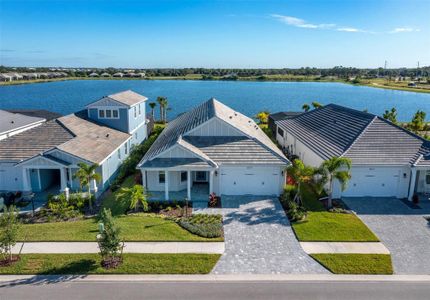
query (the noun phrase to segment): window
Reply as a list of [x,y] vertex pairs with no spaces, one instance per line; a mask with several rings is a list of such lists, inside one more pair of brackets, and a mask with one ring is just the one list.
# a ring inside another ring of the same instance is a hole
[[110,110],[106,110],[106,118],[112,118],[112,111]]
[[113,118],[118,118],[119,117],[118,112],[118,110],[112,110]]
[[138,117],[137,116],[137,110],[135,105],[134,110],[134,118]]
[[99,109],[98,111],[98,115],[100,119],[119,119],[119,110],[117,109]]
[[279,126],[278,128],[278,134],[283,137],[284,136],[284,132]]
[[120,149],[117,150],[118,158],[119,159],[121,159],[121,153]]
[[105,112],[106,111],[102,110],[97,111],[99,112],[99,118],[105,118]]
[[430,185],[430,173],[428,170],[426,173],[426,184],[429,185]]
[[126,156],[128,152],[128,143],[127,141],[124,145],[124,152]]
[[181,182],[183,182],[187,181],[187,172],[186,171],[182,171],[181,174]]
[[141,115],[141,107],[140,103],[138,107],[139,109],[139,115]]
[[159,183],[165,183],[165,172],[163,171],[159,171]]

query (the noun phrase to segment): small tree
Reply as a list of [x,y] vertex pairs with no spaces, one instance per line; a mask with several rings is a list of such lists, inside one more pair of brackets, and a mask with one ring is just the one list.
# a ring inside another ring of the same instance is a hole
[[137,211],[140,205],[142,206],[144,211],[148,211],[149,208],[148,203],[148,196],[145,189],[142,185],[134,185],[133,187],[129,188],[123,187],[119,192],[116,197],[118,201],[130,201],[130,209],[135,209],[133,210]]
[[148,104],[151,109],[151,115],[154,120],[155,120],[155,110],[156,104],[155,102],[151,102]]
[[101,221],[103,224],[103,230],[98,237],[98,241],[100,252],[101,257],[102,255],[102,266],[106,268],[116,267],[120,264],[121,260],[121,255],[123,247],[123,243],[120,239],[120,228],[116,226],[110,210],[105,208],[101,211]]
[[321,176],[319,184],[321,190],[328,182],[328,191],[327,189],[328,197],[328,207],[332,207],[332,201],[333,185],[335,180],[340,181],[342,192],[346,187],[348,182],[351,177],[350,168],[351,170],[351,161],[349,158],[341,157],[333,157],[333,158],[323,161],[321,165],[318,169],[316,173]]
[[303,103],[302,109],[306,112],[310,110],[310,108],[309,104],[305,103],[304,105]]
[[14,205],[8,208],[4,207],[4,211],[0,218],[0,251],[4,259],[8,259],[10,263],[13,259],[12,252],[12,247],[16,245],[17,238],[18,232],[20,228],[20,223],[18,217],[18,213]]
[[410,124],[410,127],[413,132],[417,133],[420,131],[424,130],[426,124],[425,122],[426,114],[424,111],[418,110],[413,117],[413,118]]
[[166,97],[160,96],[156,98],[160,108],[160,121],[164,123],[166,122],[167,117],[168,101]]
[[383,113],[383,118],[395,124],[397,124],[397,113],[396,108],[393,107],[391,110],[385,110],[384,115]]
[[297,159],[295,159],[292,163],[287,169],[287,174],[293,179],[297,186],[297,192],[293,200],[293,201],[297,203],[301,203],[301,193],[303,185],[308,183],[312,180],[313,176],[315,173],[315,168],[308,166],[305,165],[301,160]]
[[268,122],[269,114],[271,114],[267,111],[263,111],[259,112],[256,116],[256,117],[258,120],[260,124],[267,124]]
[[323,107],[323,105],[316,101],[315,101],[311,103],[313,104],[311,105],[315,108],[313,109],[317,109]]
[[90,186],[92,180],[94,180],[98,183],[101,179],[100,173],[96,173],[96,169],[100,166],[98,164],[88,165],[84,163],[78,163],[79,168],[73,176],[73,178],[77,178],[79,180],[81,188],[86,187],[88,192],[89,207],[91,211],[92,209],[92,201],[91,196],[92,198]]

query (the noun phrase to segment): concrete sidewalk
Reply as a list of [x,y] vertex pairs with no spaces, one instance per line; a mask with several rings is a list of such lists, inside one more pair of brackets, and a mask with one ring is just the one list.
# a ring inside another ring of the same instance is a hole
[[333,254],[390,254],[389,250],[380,242],[299,242],[304,251],[308,254],[328,253]]
[[[125,242],[124,253],[194,253],[217,254],[223,254],[225,248],[223,242]],[[49,254],[58,253],[99,253],[98,243],[94,242],[29,242],[27,243],[17,243],[13,249],[13,253],[19,253],[22,247],[21,254],[38,253]]]

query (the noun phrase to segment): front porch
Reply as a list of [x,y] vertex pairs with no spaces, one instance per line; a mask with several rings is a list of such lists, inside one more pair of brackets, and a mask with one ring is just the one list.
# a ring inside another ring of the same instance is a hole
[[411,173],[411,178],[409,190],[408,200],[412,201],[413,195],[417,195],[421,203],[429,202],[430,198],[430,168],[418,167],[413,167]]

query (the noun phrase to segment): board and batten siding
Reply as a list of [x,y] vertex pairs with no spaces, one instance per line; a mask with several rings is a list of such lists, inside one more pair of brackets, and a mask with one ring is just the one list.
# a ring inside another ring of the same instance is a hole
[[[119,130],[123,132],[129,132],[128,123],[128,110],[127,108],[117,107],[111,107],[101,106],[99,107],[89,108],[88,111],[89,118],[95,121],[105,125],[112,128]],[[107,119],[108,118],[99,118],[98,111],[100,109],[104,110],[107,109],[111,109],[118,110],[119,112],[119,118],[115,119],[111,118]]]
[[[137,128],[143,124],[145,124],[146,118],[146,113],[145,102],[142,102],[132,107],[128,110],[128,131],[125,131],[131,133]],[[134,112],[134,111],[136,108],[136,118]],[[139,112],[139,107],[140,109],[140,115]],[[143,137],[146,138],[146,137],[147,136]]]

